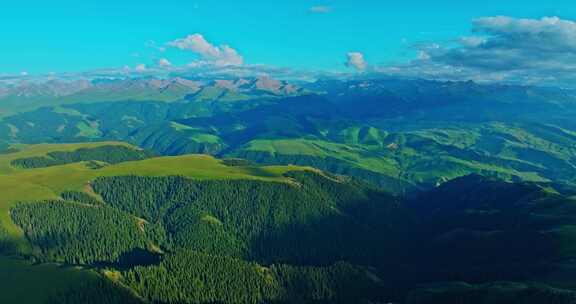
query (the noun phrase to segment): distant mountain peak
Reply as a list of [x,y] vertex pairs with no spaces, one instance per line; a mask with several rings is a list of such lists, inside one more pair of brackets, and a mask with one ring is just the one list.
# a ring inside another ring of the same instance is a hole
[[129,100],[133,99],[142,100],[159,100],[174,101],[183,99],[192,95],[202,96],[203,100],[219,100],[223,98],[229,100],[270,97],[294,96],[304,92],[301,88],[285,81],[281,81],[268,77],[221,79],[210,80],[198,79],[193,80],[182,77],[166,78],[145,77],[143,78],[105,78],[89,80],[83,79],[69,81],[54,79],[43,81],[24,81],[14,84],[0,84],[0,99],[12,97],[19,98],[32,98],[36,97],[49,98],[60,97],[81,98],[83,102],[99,101]]

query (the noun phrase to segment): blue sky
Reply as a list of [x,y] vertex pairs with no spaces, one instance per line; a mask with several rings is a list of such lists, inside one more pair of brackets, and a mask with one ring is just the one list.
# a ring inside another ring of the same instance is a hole
[[570,1],[520,1],[486,0],[482,1],[414,0],[393,1],[375,0],[334,0],[312,1],[305,0],[217,1],[189,0],[185,1],[169,0],[159,1],[113,0],[85,1],[53,0],[21,0],[3,4],[0,13],[0,26],[3,30],[0,41],[0,74],[66,72],[76,72],[110,67],[135,66],[139,64],[154,65],[163,57],[175,65],[187,64],[197,59],[197,54],[176,48],[160,51],[168,42],[198,33],[216,47],[225,44],[236,50],[247,64],[262,64],[306,70],[346,70],[344,63],[348,52],[361,52],[369,63],[383,65],[407,62],[416,56],[416,51],[411,47],[415,44],[449,40],[470,34],[472,20],[480,17],[502,15],[513,17],[538,19],[544,16],[556,16],[571,20],[576,19],[576,6]]

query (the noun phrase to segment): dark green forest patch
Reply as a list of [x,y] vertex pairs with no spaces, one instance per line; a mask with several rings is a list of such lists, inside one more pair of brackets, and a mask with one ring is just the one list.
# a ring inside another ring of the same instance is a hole
[[54,152],[49,152],[46,156],[25,158],[13,160],[11,164],[16,167],[32,169],[30,168],[39,168],[62,165],[86,161],[98,161],[113,164],[129,161],[133,161],[146,159],[152,157],[154,154],[150,152],[123,146],[100,146],[102,147],[90,148],[83,148],[70,152],[62,152],[58,151]]

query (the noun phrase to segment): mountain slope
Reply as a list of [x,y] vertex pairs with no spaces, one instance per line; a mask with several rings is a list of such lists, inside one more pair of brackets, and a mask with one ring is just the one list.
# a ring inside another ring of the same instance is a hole
[[[8,191],[1,201],[8,218],[2,218],[1,227],[8,233],[3,236],[3,252],[21,253],[37,262],[55,262],[101,269],[103,275],[113,282],[113,287],[101,286],[93,292],[107,299],[126,299],[122,292],[127,285],[146,300],[195,303],[199,301],[254,302],[249,298],[291,302],[296,294],[306,301],[316,299],[339,301],[352,297],[378,297],[379,282],[361,266],[337,262],[342,259],[358,262],[378,257],[359,254],[353,245],[348,251],[341,251],[345,244],[369,244],[377,234],[368,232],[380,226],[358,225],[371,209],[379,214],[394,213],[393,198],[357,183],[301,167],[266,167],[250,166],[238,161],[219,161],[207,156],[161,157],[115,163],[105,162],[96,151],[104,151],[108,157],[114,149],[132,149],[136,158],[140,151],[128,145],[112,142],[91,144],[19,146],[17,151],[2,155],[0,185]],[[21,160],[52,155],[58,151],[68,153],[76,162],[24,168],[11,165],[22,164]],[[187,282],[184,277],[205,286],[205,290],[197,286],[193,290],[167,284],[155,285],[159,279]],[[72,301],[85,297],[91,289],[76,287],[63,294],[59,301]],[[352,289],[344,291],[338,287],[351,279],[360,288],[351,294]],[[306,293],[286,293],[288,289],[301,288],[302,281],[310,284]],[[223,287],[213,282],[234,282],[233,292],[224,292]],[[245,288],[254,279],[267,293]],[[178,272],[181,263],[195,267],[193,272]],[[355,241],[357,233],[366,234],[369,238]],[[372,205],[384,198],[387,203]],[[316,295],[321,289],[328,294]],[[142,290],[142,283],[151,287]],[[229,266],[219,269],[221,263]],[[139,301],[138,296],[129,301]]]
[[[239,157],[266,164],[296,164],[316,167],[334,173],[352,175],[397,193],[407,193],[430,188],[452,178],[473,173],[513,180],[575,182],[576,128],[572,118],[576,110],[576,98],[571,90],[515,86],[483,85],[470,83],[383,79],[339,81],[321,81],[299,90],[292,89],[288,83],[264,79],[244,80],[220,80],[198,84],[194,92],[170,101],[129,101],[129,87],[159,88],[195,84],[191,79],[150,80],[114,81],[96,86],[105,91],[112,86],[127,98],[90,103],[90,98],[80,98],[60,106],[51,106],[4,117],[0,123],[0,146],[12,143],[79,142],[102,140],[122,140],[167,155],[202,153],[223,157]],[[220,94],[227,91],[247,94],[243,100],[227,101]],[[217,94],[197,96],[204,89],[222,92]],[[138,89],[149,100],[155,100],[154,93]],[[263,96],[260,90],[269,90]]]
[[[463,298],[479,301],[478,293],[509,303],[523,303],[530,292],[534,301],[569,301],[575,295],[573,282],[576,206],[570,196],[576,193],[570,186],[552,183],[509,183],[475,174],[451,180],[410,200],[401,199],[346,177],[331,175],[311,168],[254,166],[242,160],[218,160],[208,156],[155,157],[138,160],[142,151],[127,144],[108,142],[85,144],[18,146],[0,157],[0,186],[8,191],[1,204],[7,217],[2,219],[2,251],[22,254],[35,262],[53,262],[90,268],[97,273],[80,269],[79,279],[66,290],[59,289],[53,303],[74,303],[79,299],[101,298],[113,303],[199,303],[212,302],[235,303],[346,303],[360,299],[366,302],[433,303]],[[56,151],[64,152],[73,163],[51,164],[47,166],[13,167],[26,159],[56,155]],[[101,282],[88,289],[91,274]],[[107,159],[101,157],[99,151],[106,151]],[[2,295],[11,296],[10,290],[3,290]],[[114,155],[123,156],[116,164]]]
[[[16,203],[20,201],[31,201],[49,199],[56,199],[60,193],[69,190],[77,191],[84,189],[90,180],[100,176],[111,176],[135,174],[149,176],[181,175],[191,177],[209,179],[219,178],[232,179],[259,179],[273,181],[285,181],[281,173],[292,169],[288,167],[282,168],[272,167],[255,169],[251,167],[228,167],[217,160],[208,156],[192,155],[177,157],[154,158],[139,161],[125,162],[112,165],[98,161],[97,166],[92,165],[88,158],[82,160],[87,162],[75,162],[68,164],[53,165],[45,168],[31,169],[15,167],[14,163],[24,163],[28,158],[36,159],[51,153],[77,152],[82,149],[96,149],[92,155],[98,156],[97,153],[109,153],[104,150],[98,151],[100,147],[112,147],[117,146],[120,150],[124,147],[138,151],[133,147],[121,143],[112,142],[105,143],[54,145],[18,146],[15,152],[0,155],[0,183],[4,189],[0,204],[0,208],[3,212],[0,218],[0,225],[6,229],[11,238],[21,240],[22,234],[12,223],[9,219],[8,210]],[[97,160],[106,158],[92,157]],[[27,247],[18,241],[21,246]],[[296,166],[291,168],[297,170]]]

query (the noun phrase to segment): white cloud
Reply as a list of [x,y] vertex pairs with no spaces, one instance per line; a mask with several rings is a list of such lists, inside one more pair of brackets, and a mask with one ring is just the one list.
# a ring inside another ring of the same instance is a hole
[[350,52],[348,53],[347,54],[347,59],[346,66],[350,68],[353,68],[359,71],[365,71],[368,65],[364,57],[363,53],[357,52]]
[[158,64],[159,66],[164,68],[172,66],[172,64],[169,60],[165,58],[161,58],[158,62]]
[[475,19],[473,23],[475,32],[485,36],[465,37],[459,39],[459,45],[448,47],[441,47],[430,53],[431,59],[437,62],[456,66],[471,67],[497,71],[530,70],[549,68],[572,67],[576,64],[576,22],[565,20],[554,17],[547,17],[540,19],[523,19],[501,16]]
[[329,6],[314,6],[309,9],[309,12],[316,13],[318,13],[323,14],[328,13],[332,11],[332,8]]
[[135,67],[135,71],[141,73],[141,72],[145,72],[147,69],[146,65],[144,64],[139,64]]
[[460,38],[460,42],[463,46],[470,47],[476,47],[480,46],[485,43],[487,42],[486,38],[482,37],[473,36],[469,36],[467,37],[462,37]]
[[466,36],[443,42],[416,45],[417,58],[407,64],[373,67],[373,70],[393,75],[444,80],[472,80],[482,82],[500,82],[533,85],[554,85],[576,87],[576,22],[555,17],[546,17],[539,19],[526,19],[501,16],[480,18],[473,21],[474,36]]
[[497,37],[503,37],[508,38],[506,42],[540,43],[531,46],[535,48],[576,51],[576,22],[569,20],[563,20],[557,17],[545,17],[541,19],[521,19],[503,16],[487,17],[474,20],[475,31],[484,32]]
[[243,57],[234,49],[227,45],[216,46],[206,40],[202,34],[193,34],[181,39],[178,39],[168,43],[169,46],[184,50],[189,50],[199,55],[204,61],[219,66],[241,66],[244,62]]

